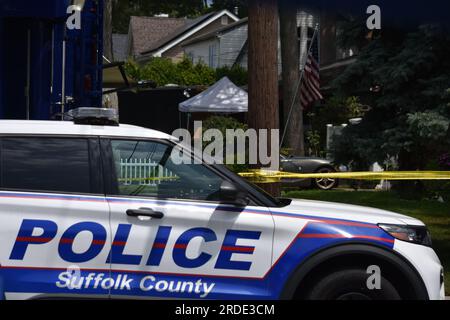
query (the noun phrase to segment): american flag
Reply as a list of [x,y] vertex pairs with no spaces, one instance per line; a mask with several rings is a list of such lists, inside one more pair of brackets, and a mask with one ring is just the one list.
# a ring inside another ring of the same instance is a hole
[[300,89],[300,99],[301,105],[303,110],[305,110],[315,101],[323,99],[323,97],[320,92],[320,87],[319,66],[312,53],[309,53],[304,69],[304,73]]

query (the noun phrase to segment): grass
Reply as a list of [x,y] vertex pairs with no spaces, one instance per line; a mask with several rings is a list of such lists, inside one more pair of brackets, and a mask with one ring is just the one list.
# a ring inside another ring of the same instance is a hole
[[437,253],[444,267],[446,294],[450,296],[450,204],[427,200],[407,200],[399,199],[394,193],[388,192],[360,191],[354,191],[334,190],[330,191],[310,190],[304,190],[300,191],[289,191],[283,195],[290,198],[297,198],[344,203],[360,205],[383,209],[403,214],[419,219],[427,225],[431,233],[433,242],[433,247]]

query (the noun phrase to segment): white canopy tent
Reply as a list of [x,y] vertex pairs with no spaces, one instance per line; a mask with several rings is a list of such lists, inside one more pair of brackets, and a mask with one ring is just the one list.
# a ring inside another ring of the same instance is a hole
[[188,113],[199,112],[222,113],[233,113],[248,112],[248,95],[246,91],[238,87],[226,77],[224,77],[206,90],[195,96],[179,104],[179,111]]

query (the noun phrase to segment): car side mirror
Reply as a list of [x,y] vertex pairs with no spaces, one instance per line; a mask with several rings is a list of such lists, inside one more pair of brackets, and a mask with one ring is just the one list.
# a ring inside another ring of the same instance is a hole
[[231,204],[239,206],[246,206],[249,202],[247,195],[247,192],[246,192],[240,188],[234,183],[227,181],[223,181],[220,187],[220,201],[226,204]]

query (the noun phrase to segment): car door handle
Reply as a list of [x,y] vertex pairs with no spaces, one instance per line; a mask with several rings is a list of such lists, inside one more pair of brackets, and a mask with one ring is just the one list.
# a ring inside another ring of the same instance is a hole
[[131,217],[136,217],[143,216],[150,217],[158,219],[162,219],[164,216],[164,214],[162,212],[156,211],[150,208],[140,208],[138,209],[128,209],[126,212],[127,215]]

